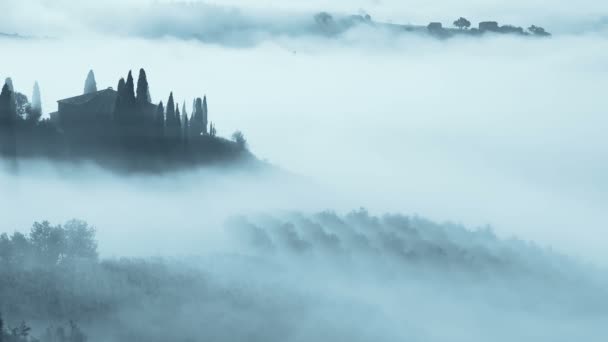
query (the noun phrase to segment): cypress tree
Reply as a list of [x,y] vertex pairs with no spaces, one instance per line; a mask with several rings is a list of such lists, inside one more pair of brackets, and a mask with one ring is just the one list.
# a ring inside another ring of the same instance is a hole
[[126,105],[125,101],[125,97],[126,83],[124,78],[120,78],[117,88],[117,96],[115,104],[114,113],[114,119],[115,123],[121,123],[124,119],[125,105]]
[[121,78],[117,86],[117,91],[119,95],[123,94],[126,84],[126,83],[124,78]]
[[42,114],[41,99],[40,90],[38,82],[36,81],[34,85],[32,97],[32,99],[30,111],[28,114],[28,120],[30,121],[34,121],[34,122],[38,121]]
[[193,108],[192,119],[190,123],[191,128],[192,136],[200,136],[203,132],[203,112],[202,99],[198,98],[194,101]]
[[179,105],[176,105],[175,116],[176,120],[176,124],[175,126],[176,130],[175,132],[177,136],[180,136],[182,131],[181,116],[180,117]]
[[5,80],[5,85],[7,85],[9,91],[14,92],[14,89],[12,79],[9,77],[8,76]]
[[173,97],[173,93],[171,92],[167,103],[166,110],[166,135],[172,140],[177,137],[176,131],[177,132],[179,131],[179,127],[176,118],[175,108],[176,108]]
[[5,83],[0,94],[0,154],[11,158],[15,158],[17,154],[16,147],[16,138],[15,127],[17,119],[17,112],[13,93],[10,89],[10,84]]
[[182,136],[185,142],[187,142],[189,138],[190,134],[190,128],[189,121],[187,115],[184,115],[183,118],[183,125]]
[[164,106],[162,100],[157,107],[157,108],[154,120],[155,130],[154,129],[155,137],[157,138],[161,138],[165,135],[164,130],[165,132],[165,121]]
[[193,99],[192,110],[191,116],[190,118],[191,122],[193,118],[194,117],[196,105],[196,99]]
[[202,111],[203,119],[202,117],[203,133],[206,134],[207,134],[208,114],[207,102],[206,95],[205,95],[203,99],[202,107]]
[[173,126],[173,125],[175,121],[175,105],[173,97],[173,93],[171,92],[167,103],[166,112],[166,123],[168,128]]
[[131,107],[135,102],[134,80],[131,71],[129,71],[126,82],[125,87],[124,95],[124,99],[128,106]]
[[12,102],[13,102],[15,108],[15,112],[17,112],[17,109],[18,105],[14,88],[12,78],[8,77],[5,80],[5,84],[10,92],[9,94]]
[[150,103],[151,99],[149,89],[149,85],[147,80],[147,76],[145,71],[142,67],[142,69],[140,69],[139,74],[137,85],[137,92],[136,96],[137,102],[141,104]]
[[84,94],[92,93],[97,91],[97,87],[95,77],[93,70],[90,70],[85,81],[84,90]]
[[13,91],[11,91],[8,83],[5,83],[0,94],[0,125],[5,126],[12,126],[17,118],[16,109],[15,104],[13,100]]

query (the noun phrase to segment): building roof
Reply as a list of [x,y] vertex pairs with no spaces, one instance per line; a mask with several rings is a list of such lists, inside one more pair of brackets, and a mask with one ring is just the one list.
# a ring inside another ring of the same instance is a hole
[[98,91],[73,97],[64,99],[57,101],[59,103],[76,105],[80,105],[93,101],[91,100],[96,100],[100,98],[108,100],[116,100],[117,94],[115,90],[110,88]]
[[[65,104],[78,106],[85,105],[90,109],[91,109],[95,112],[102,113],[111,113],[114,111],[116,100],[118,96],[118,92],[110,88],[102,90],[56,101],[60,104]],[[148,103],[146,105],[146,111],[153,114],[157,108],[156,104]]]

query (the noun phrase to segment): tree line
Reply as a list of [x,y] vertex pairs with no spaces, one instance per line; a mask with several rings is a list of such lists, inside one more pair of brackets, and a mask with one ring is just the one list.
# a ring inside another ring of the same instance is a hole
[[[166,102],[152,103],[147,75],[142,67],[136,84],[132,72],[119,80],[116,92],[112,89],[98,90],[94,72],[90,70],[85,81],[83,94],[76,97],[59,101],[59,111],[43,119],[39,85],[35,82],[31,103],[24,94],[14,90],[11,78],[7,78],[0,94],[0,155],[8,158],[27,157],[46,157],[64,159],[90,159],[108,164],[109,159],[118,160],[127,167],[143,170],[160,169],[216,162],[235,161],[252,157],[247,147],[247,142],[240,130],[235,132],[230,140],[218,137],[216,125],[208,120],[208,105],[206,96],[195,98],[192,102],[191,113],[188,114],[185,100],[181,105],[174,99],[174,95],[171,91]],[[100,115],[101,110],[109,112],[105,115]]]

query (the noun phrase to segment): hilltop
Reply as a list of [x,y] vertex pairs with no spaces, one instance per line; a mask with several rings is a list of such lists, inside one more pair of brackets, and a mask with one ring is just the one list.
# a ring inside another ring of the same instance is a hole
[[351,29],[358,26],[365,26],[376,29],[382,29],[398,33],[412,33],[424,35],[428,35],[438,38],[449,38],[459,36],[479,37],[488,34],[506,34],[527,37],[548,37],[552,35],[540,26],[532,25],[526,29],[512,25],[501,25],[495,21],[483,21],[479,23],[477,28],[471,28],[472,24],[468,19],[461,17],[453,22],[453,27],[445,27],[441,22],[432,22],[426,25],[398,24],[374,21],[371,16],[367,14],[361,15],[339,16],[335,17],[327,12],[320,12],[314,16],[314,19],[318,33],[328,36],[334,36],[342,34]]
[[58,100],[58,110],[43,119],[39,85],[35,84],[31,102],[26,96],[14,89],[10,77],[6,81],[0,96],[0,157],[16,162],[24,158],[46,158],[57,161],[92,161],[105,168],[119,171],[151,172],[156,173],[208,165],[261,164],[249,150],[244,135],[239,131],[232,134],[231,140],[218,136],[216,126],[208,117],[207,97],[193,99],[189,115],[185,100],[181,106],[171,92],[166,103],[151,103],[146,72],[141,68],[136,88],[132,73],[120,79],[116,90],[109,88],[98,90],[93,71],[88,73],[83,93],[69,98]]

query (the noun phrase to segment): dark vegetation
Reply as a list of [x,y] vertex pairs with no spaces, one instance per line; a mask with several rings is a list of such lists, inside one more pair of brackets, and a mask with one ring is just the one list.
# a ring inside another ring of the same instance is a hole
[[[35,223],[28,234],[17,233],[0,235],[0,311],[4,314],[2,342],[43,341],[95,341],[234,341],[337,340],[370,341],[383,334],[385,340],[398,341],[415,333],[424,335],[427,323],[415,308],[422,306],[432,311],[435,320],[450,319],[451,305],[467,307],[468,313],[490,304],[503,321],[507,312],[525,312],[526,320],[543,328],[547,319],[587,317],[593,322],[606,315],[608,300],[605,278],[595,269],[526,241],[498,239],[488,228],[472,231],[455,224],[438,224],[421,218],[398,215],[372,216],[362,209],[344,216],[326,212],[310,215],[295,213],[232,218],[226,223],[227,243],[223,254],[206,254],[183,261],[164,259],[99,259],[94,229],[85,222],[75,220],[56,226],[47,222]],[[391,325],[384,311],[380,294],[390,299],[391,310],[412,324],[409,329]],[[343,324],[360,320],[359,325]]]
[[459,36],[481,36],[487,34],[508,34],[520,36],[543,37],[548,37],[552,35],[544,30],[544,28],[533,25],[526,30],[521,27],[510,25],[506,25],[500,26],[496,21],[488,21],[480,22],[477,28],[471,28],[471,22],[465,18],[461,17],[453,22],[454,28],[444,27],[442,23],[438,22],[432,22],[426,26],[392,24],[379,22],[372,20],[371,16],[367,14],[361,15],[355,15],[335,18],[330,14],[326,12],[319,12],[314,18],[317,28],[322,34],[332,36],[341,34],[358,25],[366,25],[370,27],[384,29],[395,32],[407,32],[425,34],[429,34],[434,37],[441,38],[449,38]]
[[256,159],[248,150],[244,136],[240,131],[233,134],[233,141],[218,137],[216,125],[208,120],[207,97],[193,99],[190,116],[184,101],[181,107],[171,92],[166,103],[152,104],[146,73],[141,68],[136,86],[130,71],[126,80],[121,79],[116,90],[110,88],[98,91],[93,71],[88,74],[82,95],[58,101],[58,111],[51,113],[48,118],[43,118],[39,85],[35,84],[31,103],[24,94],[14,90],[11,79],[7,78],[0,95],[0,156],[15,163],[22,158],[46,158],[62,161],[94,161],[103,167],[124,171],[161,172],[202,165],[217,164],[223,165],[245,162],[255,166]]

